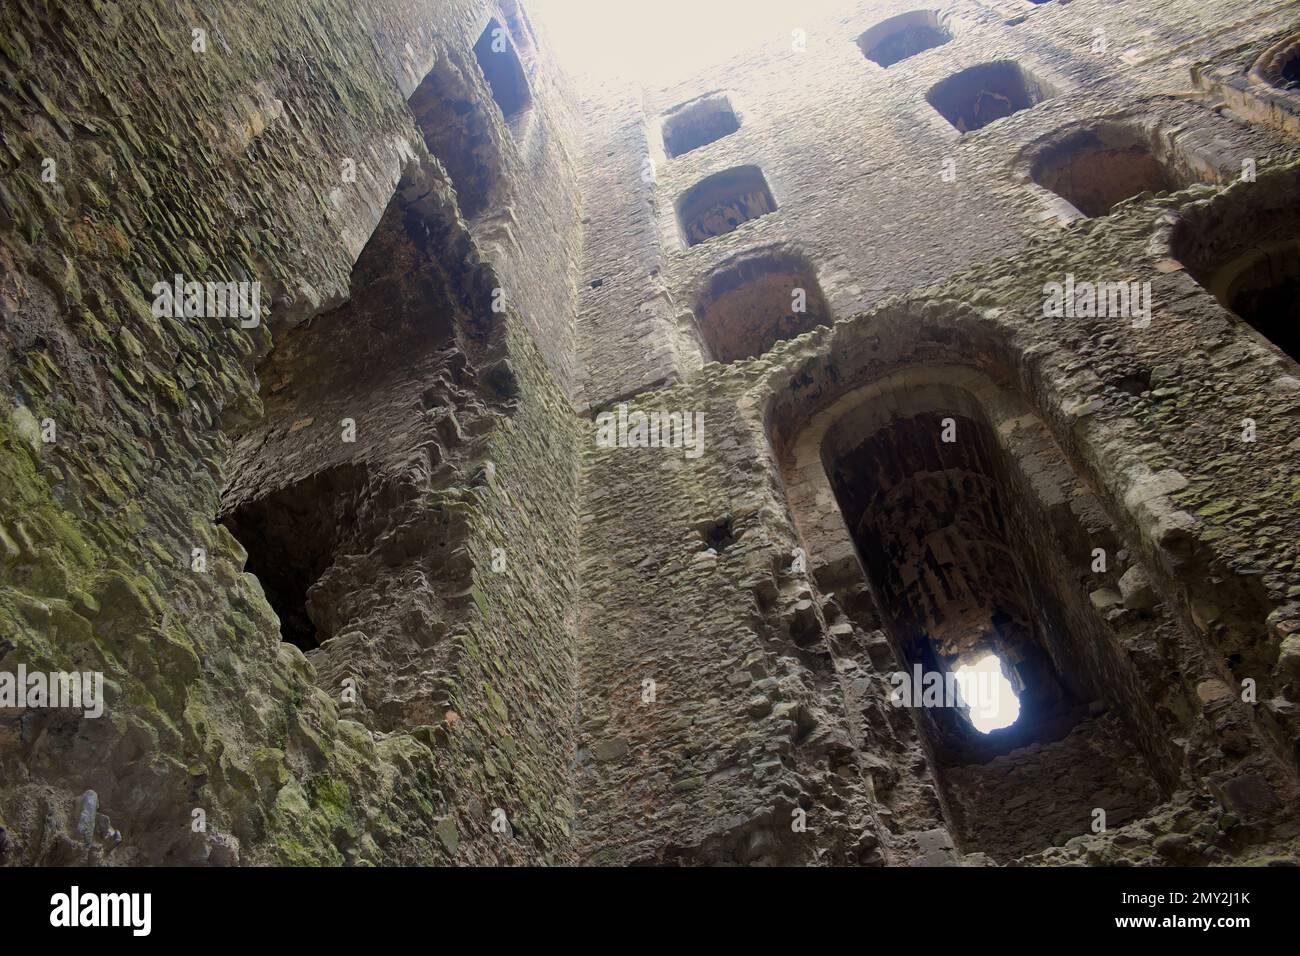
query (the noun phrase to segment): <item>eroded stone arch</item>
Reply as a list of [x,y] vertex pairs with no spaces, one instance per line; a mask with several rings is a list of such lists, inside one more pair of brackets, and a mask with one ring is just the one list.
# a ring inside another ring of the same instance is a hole
[[[988,756],[953,746],[952,726],[937,733],[920,725],[911,744],[881,702],[889,689],[883,674],[907,660],[899,641],[884,638],[889,615],[859,557],[861,549],[844,522],[843,509],[823,451],[831,427],[868,402],[890,427],[917,417],[914,397],[936,385],[967,391],[986,418],[982,442],[1016,467],[981,470],[1004,488],[996,511],[1040,514],[1038,521],[1019,520],[1023,535],[1039,539],[1016,547],[1033,557],[1034,607],[1048,600],[1059,608],[1044,623],[1068,632],[1046,656],[1076,698],[1099,692],[1071,731],[1044,746],[1057,755],[1071,747],[1125,749],[1121,738],[1138,743],[1141,780],[1123,771],[1132,788],[1100,789],[1110,801],[1122,791],[1133,814],[1162,813],[1160,801],[1176,787],[1200,789],[1202,805],[1268,818],[1291,793],[1293,773],[1274,761],[1268,731],[1249,707],[1232,699],[1232,677],[1216,652],[1215,637],[1194,621],[1184,580],[1169,569],[1179,567],[1230,604],[1237,598],[1217,586],[1192,531],[1195,520],[1179,513],[1166,496],[1180,485],[1176,473],[1153,474],[1109,432],[1103,483],[1093,472],[1099,450],[1079,445],[1059,404],[1069,398],[1044,386],[1005,319],[959,303],[934,301],[878,310],[870,323],[852,322],[818,334],[802,360],[769,377],[766,429],[780,465],[791,515],[807,557],[807,571],[825,605],[847,611],[852,633],[840,623],[830,641],[838,673],[856,675],[844,685],[848,712],[859,715],[868,765],[914,758],[882,757],[913,745],[925,754],[917,766],[938,769],[945,821],[967,853],[981,846],[996,859],[1038,852],[1069,838],[1047,826],[1019,845],[998,836],[1009,819],[991,810],[1015,798],[1014,810],[1031,803],[987,787],[981,777],[996,762],[994,777],[1011,770],[1039,742]],[[907,830],[917,791],[891,805],[910,780],[905,774],[876,787],[898,830]],[[975,421],[969,401],[945,399],[960,430]],[[1109,557],[1102,571],[1088,561],[1097,546]],[[911,835],[921,844],[939,838],[927,831]],[[1210,723],[1200,715],[1206,706],[1218,715]],[[921,812],[914,825],[929,826]]]
[[788,246],[771,246],[744,252],[719,265],[702,281],[695,305],[696,321],[710,357],[724,363],[761,355],[776,343],[833,321],[830,309],[812,263],[801,251]]

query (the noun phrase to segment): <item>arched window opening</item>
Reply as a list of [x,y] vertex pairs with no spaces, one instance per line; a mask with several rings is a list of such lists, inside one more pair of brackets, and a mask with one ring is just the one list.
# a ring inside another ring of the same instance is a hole
[[1278,85],[1280,89],[1291,90],[1300,89],[1300,46],[1298,46],[1284,64],[1280,72]]
[[[911,416],[876,422],[868,435],[856,431],[860,419],[846,422],[829,433],[837,452],[829,464],[831,482],[886,619],[892,621],[908,662],[945,682],[973,657],[992,653],[1015,673],[1025,714],[1017,729],[1021,740],[1058,737],[1077,721],[1090,692],[1054,667],[1051,641],[1065,634],[1061,611],[1050,596],[1056,583],[1038,579],[1036,565],[1006,518],[1017,506],[1008,499],[1017,486],[987,426],[976,418],[924,411]],[[940,750],[952,762],[968,761],[987,751],[986,743],[949,695],[945,707],[925,712]]]
[[1235,57],[1199,66],[1194,75],[1197,85],[1228,106],[1231,115],[1255,125],[1279,130],[1291,137],[1300,136],[1300,34],[1292,33],[1278,39],[1257,55],[1249,69],[1243,72]]
[[678,200],[677,212],[680,229],[687,245],[692,246],[717,236],[731,232],[747,221],[758,218],[776,210],[777,204],[761,171],[756,166],[742,166],[712,175],[687,190]]
[[670,159],[707,145],[735,132],[740,128],[740,122],[727,96],[719,93],[701,98],[677,108],[669,113],[663,124],[663,138],[665,150]]
[[467,220],[474,220],[490,207],[502,178],[500,150],[494,138],[486,101],[468,81],[464,65],[449,54],[440,58],[411,96],[409,105],[430,153],[440,160],[451,178],[462,213]]
[[1286,38],[1273,45],[1260,56],[1252,69],[1252,73],[1264,82],[1282,91],[1292,92],[1300,90],[1300,34]]
[[948,42],[953,36],[934,11],[912,11],[888,19],[872,27],[859,36],[857,42],[865,57],[886,68],[920,53]]
[[1214,182],[1213,169],[1205,162],[1198,162],[1182,148],[1172,145],[1169,137],[1158,135],[1157,128],[1119,122],[1100,121],[1055,137],[1039,148],[1030,165],[1030,175],[1035,182],[1062,197],[1086,217],[1107,215],[1115,205],[1144,193],[1159,195],[1179,190],[1199,182]]
[[[1082,831],[1098,790],[1107,791],[1110,821],[1133,819],[1158,802],[1162,786],[1149,754],[1134,741],[1131,727],[1153,721],[1128,682],[1119,694],[1115,675],[1127,673],[1105,620],[1078,582],[1086,574],[1078,556],[1063,555],[1057,516],[1048,519],[1041,493],[1056,501],[1069,494],[1070,469],[1032,414],[1007,397],[989,399],[922,373],[901,373],[897,387],[882,388],[820,427],[820,458],[899,671],[891,675],[898,705],[909,706],[933,763],[958,843],[1004,862],[1061,843]],[[1023,431],[1013,439],[991,424],[985,400],[1002,403],[998,414]],[[797,501],[812,503],[815,490],[800,488]],[[1031,447],[1032,477],[1023,471]]]
[[943,80],[933,86],[926,96],[930,105],[962,133],[971,132],[1020,111],[1031,107],[1055,94],[1053,90],[1018,64],[1010,61],[997,61],[973,66]]
[[798,253],[780,250],[766,250],[741,256],[717,269],[705,282],[696,307],[699,328],[710,355],[716,361],[729,362],[761,355],[780,341],[795,337],[818,326],[831,324],[829,308],[811,264]]
[[1300,238],[1256,248],[1233,262],[1230,268],[1230,278],[1224,283],[1223,298],[1225,305],[1294,359],[1300,362]]

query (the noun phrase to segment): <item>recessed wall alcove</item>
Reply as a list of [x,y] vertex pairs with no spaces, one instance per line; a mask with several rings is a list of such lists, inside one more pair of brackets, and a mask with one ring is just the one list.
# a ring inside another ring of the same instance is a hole
[[712,359],[724,363],[761,355],[779,341],[795,337],[818,326],[832,323],[830,311],[811,262],[796,250],[777,247],[750,251],[735,257],[712,272],[703,282],[696,304],[696,317],[701,336]]
[[920,10],[907,12],[890,18],[871,27],[858,37],[857,43],[865,57],[882,67],[887,68],[927,50],[949,42],[952,38],[951,32],[935,10]]
[[739,130],[740,121],[728,97],[722,93],[715,93],[697,99],[671,110],[665,117],[662,130],[665,152],[669,158],[677,157],[714,142]]
[[676,203],[677,217],[682,236],[687,246],[692,246],[732,231],[749,220],[758,218],[776,210],[776,201],[760,169],[748,164],[713,174],[686,190]]
[[1157,123],[1099,120],[1055,134],[1037,146],[1030,161],[1029,174],[1033,181],[1067,201],[1084,216],[1093,217],[1107,215],[1115,205],[1143,193],[1159,195],[1185,188],[1196,182],[1217,182],[1217,172],[1210,165],[1175,145],[1173,134],[1161,130]]
[[296,482],[247,501],[225,514],[221,521],[248,552],[246,570],[257,577],[280,621],[282,639],[306,651],[317,648],[328,636],[314,592],[326,571],[345,555],[364,551],[363,543],[355,539],[360,505],[368,490],[365,465],[342,465],[326,468]]
[[[1141,681],[1090,591],[1114,584],[1090,572],[1091,548],[1100,542],[1113,554],[1124,547],[1043,423],[1015,392],[968,368],[936,365],[909,369],[850,392],[813,414],[791,447],[787,476],[792,510],[806,537],[810,567],[846,584],[855,572],[864,579],[901,670],[947,673],[992,652],[1020,702],[1019,717],[1008,728],[983,733],[961,707],[923,707],[912,710],[945,800],[949,822],[964,852],[982,851],[1004,862],[1087,833],[1092,809],[1106,806],[1110,825],[1144,815],[1172,786],[1178,775]],[[857,571],[828,568],[847,550]],[[821,503],[830,500],[841,521],[837,524]]]
[[969,67],[935,84],[925,96],[929,104],[961,133],[971,132],[1032,106],[1055,95],[1055,89],[1018,63],[1007,60],[999,60]]
[[473,563],[466,554],[468,522],[445,502],[442,491],[469,481],[486,456],[486,436],[511,406],[512,379],[503,324],[492,320],[490,290],[499,283],[489,266],[470,254],[472,240],[437,164],[415,161],[407,166],[384,213],[353,267],[348,299],[289,328],[277,329],[274,347],[257,368],[263,416],[229,434],[233,443],[218,518],[248,552],[246,570],[257,576],[280,621],[281,639],[311,653],[321,686],[335,686],[347,676],[359,682],[356,717],[385,730],[427,721],[428,691],[389,679],[395,669],[416,668],[423,675],[442,673],[454,648],[446,636],[468,610]]
[[1239,183],[1210,200],[1184,207],[1171,236],[1172,257],[1184,264],[1191,276],[1215,298],[1293,360],[1300,361],[1300,175],[1293,171],[1266,177],[1254,183]]
[[507,121],[512,120],[531,106],[531,96],[527,76],[508,30],[497,19],[491,19],[472,50],[492,93],[493,98]]
[[[349,564],[348,555],[363,556],[375,535],[377,502],[383,498],[387,463],[419,432],[423,411],[402,398],[421,389],[412,383],[427,375],[431,383],[456,355],[465,308],[459,262],[447,255],[446,242],[454,249],[456,227],[445,218],[452,209],[417,208],[404,200],[400,186],[354,266],[348,301],[276,336],[276,346],[257,368],[265,417],[237,435],[228,484],[223,494],[221,519],[248,551],[248,570],[257,575],[281,621],[283,638],[309,650],[332,637],[339,615],[330,610],[332,599],[347,588],[321,588],[322,579],[335,576]],[[432,170],[413,164],[405,179],[407,189],[424,180]]]

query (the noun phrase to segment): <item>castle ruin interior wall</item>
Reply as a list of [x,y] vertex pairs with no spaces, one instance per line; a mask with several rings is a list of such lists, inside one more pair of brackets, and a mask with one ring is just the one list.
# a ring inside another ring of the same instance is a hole
[[[6,862],[562,862],[571,858],[569,788],[578,425],[570,410],[576,203],[570,109],[523,13],[512,4],[449,3],[220,5],[196,17],[154,3],[61,7],[17,3],[5,6],[4,351],[4,662],[104,671],[109,692],[103,720],[5,712],[1,810]],[[150,288],[175,276],[262,281],[261,324],[153,316]],[[491,21],[506,25],[529,74],[531,109],[507,122],[472,51]],[[461,212],[451,171],[477,167],[463,151],[491,156],[498,182],[471,218]],[[433,73],[443,82],[416,106],[479,116],[464,137],[426,137],[409,99]],[[278,567],[297,592],[297,615],[271,613],[286,582],[245,572]],[[291,619],[324,644],[305,655],[290,641]],[[59,440],[42,444],[33,424],[56,421]],[[43,156],[57,161],[56,182],[39,179]],[[194,52],[193,29],[206,30],[206,53]],[[495,809],[505,812],[508,832],[492,832]],[[75,829],[88,803],[94,833]]]
[[[585,485],[579,831],[587,861],[1199,862],[1231,860],[1247,841],[1285,855],[1297,832],[1283,809],[1295,796],[1295,711],[1286,642],[1295,625],[1295,364],[1216,303],[1179,262],[1178,235],[1217,235],[1214,202],[1284,209],[1295,185],[1293,140],[1213,92],[1188,64],[1236,48],[1240,64],[1295,26],[1284,12],[1253,4],[1188,18],[1079,2],[1068,4],[949,4],[935,17],[949,38],[883,67],[852,41],[908,6],[860,3],[809,31],[802,51],[785,39],[675,87],[627,98],[602,127],[613,142],[643,148],[651,174],[628,182],[624,195],[658,211],[640,261],[625,246],[589,245],[587,271],[603,282],[583,292],[588,407],[599,412],[650,386],[628,410],[704,410],[710,453],[698,460],[663,450],[589,449]],[[1042,533],[1043,583],[1074,609],[1058,655],[1093,675],[1080,721],[991,757],[945,761],[924,724],[886,704],[900,652],[828,480],[814,421],[853,384],[898,377],[898,391],[870,399],[892,409],[928,381],[959,383],[979,371],[1023,409],[1007,421],[1023,497],[1043,497],[1021,528]],[[749,360],[710,364],[712,276],[764,248],[806,255],[835,322]],[[969,67],[1005,59],[1033,75],[1045,99],[963,135],[926,102],[934,84]],[[674,215],[678,198],[707,177],[742,166],[760,169],[777,208],[701,243],[687,242]],[[1151,282],[1154,335],[1096,318],[1043,320],[1042,286],[1070,275]],[[664,149],[659,129],[698,98],[726,99],[740,126],[682,155]],[[1086,199],[1090,178],[1166,188],[1115,209]],[[1243,419],[1267,416],[1272,439],[1239,447]],[[1062,152],[1071,155],[1070,184],[1043,174]],[[700,528],[730,527],[726,547],[704,547]],[[1245,157],[1267,172],[1254,183],[1238,182]],[[645,317],[621,327],[609,325],[609,307]],[[791,834],[791,817],[803,811],[813,840]],[[609,229],[622,210],[602,205],[595,228]],[[1262,689],[1255,705],[1239,699],[1247,677]],[[654,680],[658,704],[646,706],[636,689]],[[1110,556],[1105,572],[1092,572],[1094,547]],[[1092,832],[1097,808],[1110,817],[1106,835]],[[1104,30],[1109,55],[1092,52],[1096,29]],[[655,329],[656,350],[634,344]]]
[[[0,707],[0,863],[921,864],[1265,862],[1297,855],[1300,652],[1300,374],[1286,324],[1266,319],[1294,288],[1300,174],[1293,67],[1295,11],[1254,0],[1192,5],[960,0],[938,7],[860,0],[669,88],[576,88],[549,59],[545,29],[515,0],[168,4],[10,2],[0,13],[0,488],[0,669],[102,671],[106,713]],[[1024,694],[1024,722],[984,739],[953,716],[891,706],[891,676],[917,662],[947,667],[984,646],[998,649]],[[152,289],[175,278],[261,282],[259,321],[155,313]],[[1043,313],[1044,286],[1065,280],[1150,283],[1150,321]],[[603,446],[600,413],[673,412],[702,422],[700,450]]]

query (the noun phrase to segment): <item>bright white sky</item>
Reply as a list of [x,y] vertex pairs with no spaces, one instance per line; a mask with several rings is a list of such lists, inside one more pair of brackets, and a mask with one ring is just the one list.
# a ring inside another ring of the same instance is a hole
[[845,0],[526,0],[525,7],[535,23],[548,31],[551,49],[563,69],[576,78],[586,73],[593,79],[616,77],[635,80],[648,85],[665,85],[769,41],[788,43],[795,28],[807,28],[820,17],[846,5]]
[[973,662],[962,665],[955,672],[961,696],[969,708],[969,718],[976,729],[983,733],[1009,726],[1019,717],[1020,703],[1010,682],[1002,672],[1000,660],[996,654],[990,652],[983,657]]

